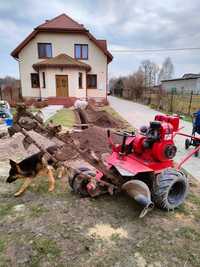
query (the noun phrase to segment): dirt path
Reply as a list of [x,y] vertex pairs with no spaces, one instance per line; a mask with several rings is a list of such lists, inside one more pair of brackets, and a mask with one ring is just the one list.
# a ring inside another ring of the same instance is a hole
[[[150,121],[152,121],[154,118],[156,114],[161,113],[152,109],[147,106],[137,103],[131,101],[125,100],[110,96],[109,99],[110,105],[125,119],[132,125],[138,129],[143,125],[148,125]],[[198,180],[200,181],[200,167],[199,169],[200,158],[195,158],[194,156],[184,164],[184,166],[185,170]],[[178,150],[175,159],[178,163],[187,153],[184,147],[185,138],[181,136],[176,136],[175,141]],[[185,128],[181,131],[187,134],[191,134],[192,130],[192,123],[191,123],[181,120],[181,125]],[[191,147],[189,150],[193,149]]]

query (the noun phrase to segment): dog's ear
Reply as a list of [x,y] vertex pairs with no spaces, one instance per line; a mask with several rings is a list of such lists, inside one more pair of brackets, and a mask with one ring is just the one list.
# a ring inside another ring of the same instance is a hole
[[11,159],[10,160],[10,166],[12,167],[14,167],[18,164],[16,162]]

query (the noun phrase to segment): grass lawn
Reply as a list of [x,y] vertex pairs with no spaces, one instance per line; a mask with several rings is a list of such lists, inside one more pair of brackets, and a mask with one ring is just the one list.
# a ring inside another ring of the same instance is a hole
[[61,124],[63,126],[68,128],[72,128],[75,123],[75,115],[73,111],[73,110],[65,108],[60,110],[56,113],[56,114],[49,119],[49,120],[53,120],[53,123],[57,124]]
[[62,267],[66,266],[73,267],[133,267],[200,267],[200,261],[199,247],[200,243],[200,186],[192,181],[190,192],[185,203],[174,211],[169,212],[161,211],[156,208],[142,219],[137,218],[141,208],[131,199],[121,194],[117,196],[104,195],[95,199],[89,198],[82,198],[72,193],[68,185],[65,191],[61,191],[61,182],[57,179],[55,192],[49,194],[47,177],[39,177],[32,186],[20,198],[14,198],[13,194],[19,186],[20,181],[12,185],[5,185],[4,178],[0,176],[0,221],[1,225],[0,234],[0,267],[17,266],[44,267],[49,266]]
[[[34,113],[40,110],[41,109],[36,108],[32,107],[34,108],[27,108],[27,110]],[[11,112],[14,116],[16,112],[16,108],[11,108]]]
[[100,109],[103,110],[110,114],[111,115],[116,119],[122,121],[124,125],[124,130],[130,131],[134,131],[134,128],[116,111],[110,106],[108,105],[109,106],[105,106],[102,108]]

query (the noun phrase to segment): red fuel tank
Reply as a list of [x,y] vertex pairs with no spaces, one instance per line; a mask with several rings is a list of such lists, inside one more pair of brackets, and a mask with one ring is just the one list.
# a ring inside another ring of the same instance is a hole
[[166,115],[158,114],[160,115],[156,115],[155,118],[156,121],[166,122],[172,124],[173,128],[173,131],[176,132],[179,128],[179,119],[178,115]]

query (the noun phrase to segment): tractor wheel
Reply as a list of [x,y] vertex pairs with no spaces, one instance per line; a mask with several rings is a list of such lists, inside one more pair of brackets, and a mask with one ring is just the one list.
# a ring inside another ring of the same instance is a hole
[[186,139],[185,142],[185,149],[187,150],[190,146],[190,139]]
[[73,189],[73,185],[75,177],[82,172],[87,171],[89,171],[89,168],[85,167],[81,167],[77,169],[73,174],[74,175],[70,175],[68,179],[69,184],[72,189]]
[[188,186],[187,177],[180,171],[178,171],[174,169],[166,169],[156,177],[158,178],[157,182],[158,184],[153,187],[153,191],[152,195],[155,205],[160,208],[166,210],[172,210],[177,207],[183,203],[186,197],[188,190]]
[[77,172],[72,176],[74,177],[69,178],[69,184],[73,191],[83,197],[88,197],[89,195],[86,187],[88,182],[86,178],[85,180],[83,177],[84,174],[93,176],[97,175],[88,168],[86,167],[82,167],[77,170]]

